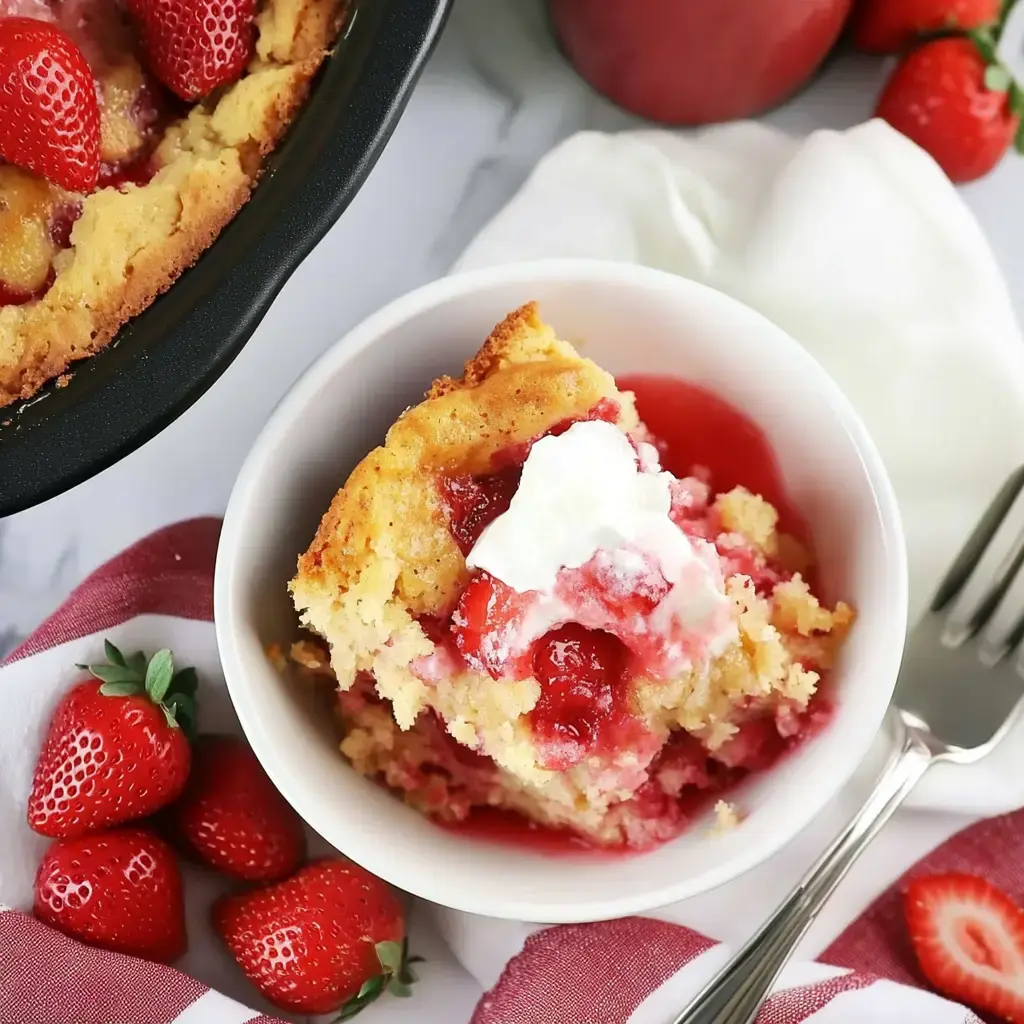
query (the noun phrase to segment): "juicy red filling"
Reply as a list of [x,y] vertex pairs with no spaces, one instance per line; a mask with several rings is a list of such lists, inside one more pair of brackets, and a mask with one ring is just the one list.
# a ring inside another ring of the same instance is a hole
[[448,516],[449,530],[464,555],[468,554],[487,525],[507,510],[518,487],[523,465],[534,443],[543,436],[558,436],[576,422],[599,420],[614,422],[619,418],[619,403],[609,399],[601,399],[585,415],[560,421],[543,434],[524,442],[509,446],[493,455],[491,461],[493,472],[488,474],[445,476],[439,478],[438,485]]
[[82,205],[78,201],[57,206],[54,210],[50,225],[49,231],[53,244],[62,249],[70,247],[70,237],[72,229],[82,212]]
[[477,476],[443,477],[439,482],[442,498],[449,514],[449,529],[464,556],[468,554],[487,525],[508,509],[512,498],[518,487],[521,474],[521,463],[487,476]]
[[142,186],[148,183],[156,173],[156,166],[148,155],[134,160],[115,164],[101,164],[98,188],[112,187],[120,189],[123,185],[130,184]]
[[35,291],[27,291],[10,287],[4,281],[0,280],[0,306],[9,305],[21,305],[38,298],[47,290],[52,282],[53,276],[52,272],[42,288]]
[[[611,757],[624,749],[653,756],[644,782],[628,802],[633,818],[648,823],[625,843],[640,848],[674,836],[711,800],[749,773],[766,769],[831,717],[829,701],[820,691],[807,709],[782,705],[769,712],[752,707],[735,735],[712,754],[686,731],[675,732],[656,755],[650,748],[655,738],[631,712],[627,680],[637,674],[637,638],[630,634],[628,624],[647,619],[669,588],[660,574],[641,573],[624,593],[622,580],[597,558],[558,583],[555,594],[571,605],[571,589],[586,594],[583,622],[607,621],[618,635],[576,621],[555,627],[520,651],[513,643],[529,613],[530,595],[522,595],[485,572],[474,572],[450,623],[431,619],[425,629],[433,641],[455,651],[469,667],[498,679],[535,677],[541,694],[528,719],[544,766],[562,771],[593,755]],[[787,499],[774,455],[754,423],[712,394],[688,383],[657,378],[636,378],[619,384],[636,392],[641,416],[657,437],[663,464],[682,479],[673,492],[672,518],[685,533],[716,543],[721,531],[709,509],[705,485],[721,492],[741,483],[761,494],[780,510],[783,528],[807,541],[803,520]],[[487,525],[509,508],[534,439],[495,454],[490,475],[447,476],[438,481],[452,535],[465,555]],[[768,592],[788,574],[760,563],[744,548],[718,548],[729,575],[737,571],[751,577],[759,591]],[[602,400],[583,419],[617,420],[618,404]],[[559,422],[543,436],[561,434],[577,420]]]
[[611,753],[629,743],[630,734],[645,731],[629,712],[622,679],[629,654],[621,641],[610,633],[588,629],[576,623],[570,623],[549,632],[534,644],[532,659],[533,673],[541,688],[539,700],[529,716],[531,727],[547,768],[563,771],[594,753]]

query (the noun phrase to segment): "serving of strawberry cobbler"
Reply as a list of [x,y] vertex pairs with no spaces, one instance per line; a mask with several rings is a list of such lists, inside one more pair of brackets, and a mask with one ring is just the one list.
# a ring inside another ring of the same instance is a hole
[[299,110],[344,18],[344,0],[0,0],[0,406],[33,395],[46,381],[108,344],[124,323],[144,309],[201,255],[246,202],[262,171],[264,161]]
[[357,771],[388,786],[412,806],[443,823],[469,825],[497,812],[602,848],[647,849],[678,835],[704,806],[717,802],[719,822],[729,825],[740,812],[725,798],[743,775],[765,769],[829,718],[828,672],[855,615],[842,601],[829,608],[816,597],[810,542],[779,481],[770,450],[751,421],[698,387],[658,378],[617,380],[555,336],[530,303],[499,324],[459,379],[443,377],[390,428],[385,444],[365,457],[333,500],[290,586],[302,623],[315,636],[292,645],[292,659],[308,674],[336,684],[341,751]]

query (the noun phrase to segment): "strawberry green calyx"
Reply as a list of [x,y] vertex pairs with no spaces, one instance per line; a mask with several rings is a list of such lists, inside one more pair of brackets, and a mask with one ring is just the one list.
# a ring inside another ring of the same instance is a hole
[[191,741],[195,736],[196,715],[195,694],[199,680],[193,667],[175,670],[172,653],[167,649],[160,649],[149,660],[141,650],[127,657],[108,639],[103,644],[107,661],[93,664],[81,664],[77,666],[101,681],[100,694],[112,697],[145,696],[163,710],[168,726],[181,728]]
[[1010,11],[1019,0],[1008,0],[1004,5],[1002,14],[998,23],[971,31],[968,35],[977,47],[986,64],[984,83],[989,91],[1007,94],[1007,102],[1011,113],[1021,121],[1015,136],[1014,144],[1017,151],[1024,154],[1024,89],[1014,78],[1012,74],[999,57],[999,41],[1004,23]]
[[384,992],[388,992],[397,997],[406,998],[412,995],[411,985],[418,980],[410,965],[423,961],[421,957],[407,957],[407,939],[401,943],[390,941],[379,942],[374,946],[381,968],[381,972],[363,983],[358,993],[345,1003],[340,1014],[335,1020],[335,1024],[350,1020],[376,999]]

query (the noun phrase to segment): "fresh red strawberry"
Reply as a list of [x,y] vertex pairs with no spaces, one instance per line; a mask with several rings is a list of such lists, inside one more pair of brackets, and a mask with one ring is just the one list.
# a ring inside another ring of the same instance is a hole
[[126,0],[126,6],[137,20],[144,49],[151,69],[164,84],[183,99],[193,101],[205,96],[219,86],[229,84],[240,78],[252,54],[255,36],[253,25],[257,0]]
[[945,995],[1011,1022],[1024,1022],[1024,912],[1003,892],[986,880],[967,874],[953,872],[917,878],[910,883],[904,894],[904,912],[909,932],[921,970],[932,985]]
[[872,53],[897,53],[913,44],[919,37],[942,32],[970,30],[997,23],[1000,15],[1001,0],[863,0],[854,18],[853,27],[853,39],[858,48]]
[[214,926],[250,980],[268,1000],[285,1011],[307,1014],[332,1013],[344,1007],[342,1019],[347,1019],[386,989],[397,995],[408,995],[413,977],[404,956],[404,919],[401,907],[387,885],[357,865],[341,858],[316,860],[285,881],[246,893],[222,897],[214,906],[212,917]]
[[167,964],[184,955],[187,944],[181,877],[173,851],[167,844],[145,829],[125,828],[67,840],[56,840],[48,849],[38,869],[34,886],[34,916],[53,928],[89,944]]
[[192,750],[192,769],[185,791],[169,812],[174,833],[203,861],[229,875],[251,881],[272,881],[289,875],[299,867],[305,855],[305,836],[301,820],[277,790],[244,740],[233,736],[210,735],[199,737]]
[[100,123],[95,81],[84,56],[69,36],[54,25],[27,17],[0,18],[0,158],[33,172],[70,191],[88,192],[97,186],[99,170]]
[[27,822],[38,833],[64,839],[147,816],[177,798],[186,784],[190,762],[190,748],[186,733],[194,721],[194,694],[197,682],[193,668],[175,672],[170,651],[158,651],[149,662],[141,652],[126,658],[110,641],[105,642],[108,663],[85,666],[96,678],[76,684],[61,700],[51,720],[38,762],[28,803]]
[[1021,124],[1019,114],[1024,101],[1003,67],[989,63],[976,40],[957,37],[929,42],[907,55],[895,69],[878,102],[876,114],[927,151],[954,182],[968,182],[991,171],[1008,149]]

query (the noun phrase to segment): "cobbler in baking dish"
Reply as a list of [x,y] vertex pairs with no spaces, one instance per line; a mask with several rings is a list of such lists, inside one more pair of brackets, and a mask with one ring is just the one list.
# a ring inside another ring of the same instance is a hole
[[0,0],[0,405],[28,396],[75,361],[102,348],[128,319],[143,309],[204,251],[245,202],[260,173],[263,157],[272,149],[306,97],[310,82],[340,26],[345,0],[123,0]]
[[[641,849],[665,841],[684,829],[700,803],[721,797],[746,773],[764,769],[829,716],[825,675],[854,617],[847,604],[828,607],[814,595],[808,543],[782,493],[772,482],[771,454],[753,424],[712,396],[679,381],[617,381],[556,336],[531,303],[500,323],[459,379],[437,379],[423,402],[405,412],[338,491],[290,587],[302,623],[317,636],[292,647],[293,660],[336,683],[342,752],[355,769],[386,784],[417,809],[444,822],[467,821],[486,808],[512,812],[536,824],[569,831],[592,845]],[[720,467],[701,459],[702,443],[718,433],[725,455]],[[718,816],[727,823],[734,811],[722,801]],[[761,453],[745,467],[742,452]]]

